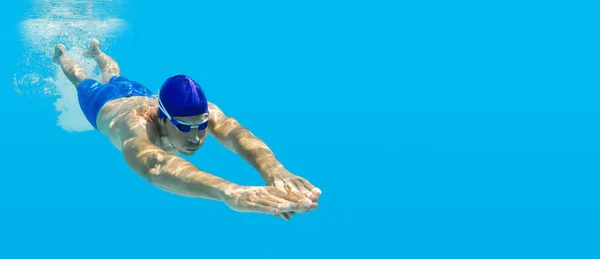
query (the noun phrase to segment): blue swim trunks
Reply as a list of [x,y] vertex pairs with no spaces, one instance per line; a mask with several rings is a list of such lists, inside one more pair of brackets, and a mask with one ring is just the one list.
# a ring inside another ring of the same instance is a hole
[[79,105],[87,119],[95,129],[97,129],[96,120],[98,114],[103,105],[112,100],[125,97],[140,96],[152,97],[152,92],[141,84],[121,76],[113,76],[106,85],[100,82],[90,78],[83,80],[77,87]]

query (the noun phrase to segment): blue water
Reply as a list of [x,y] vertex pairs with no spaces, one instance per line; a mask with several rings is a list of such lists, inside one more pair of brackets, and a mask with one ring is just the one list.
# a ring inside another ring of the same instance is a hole
[[[203,86],[210,99],[265,141],[287,168],[312,182],[323,191],[319,209],[286,221],[267,215],[234,212],[220,202],[180,197],[155,188],[128,169],[119,152],[98,132],[85,130],[72,132],[57,124],[56,96],[35,94],[31,88],[20,94],[13,84],[16,72],[23,70],[21,53],[27,51],[17,27],[35,3],[12,3],[1,10],[2,38],[2,132],[5,151],[0,189],[0,258],[339,258],[355,256],[362,258],[599,258],[600,112],[600,66],[597,3],[580,1],[304,1],[130,1],[118,16],[129,24],[106,51],[120,63],[122,74],[156,91],[168,76],[183,73],[191,76]],[[189,161],[209,172],[241,185],[262,185],[260,177],[248,164],[210,138],[204,148]],[[36,71],[53,76],[54,66],[50,71]]]

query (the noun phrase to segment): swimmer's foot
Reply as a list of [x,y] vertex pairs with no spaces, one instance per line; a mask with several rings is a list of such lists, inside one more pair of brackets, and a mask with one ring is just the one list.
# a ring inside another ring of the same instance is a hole
[[98,39],[94,38],[90,42],[88,50],[86,50],[83,54],[84,57],[89,57],[94,58],[102,54],[102,50],[101,52],[99,45],[100,44]]
[[52,59],[53,62],[57,64],[60,64],[60,58],[67,55],[66,47],[62,44],[56,44],[54,47],[54,53]]

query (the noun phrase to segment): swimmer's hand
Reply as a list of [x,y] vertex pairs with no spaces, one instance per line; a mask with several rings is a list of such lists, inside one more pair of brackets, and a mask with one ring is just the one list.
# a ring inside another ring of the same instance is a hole
[[321,193],[322,193],[320,189],[314,186],[307,180],[299,176],[293,174],[286,170],[282,168],[275,172],[270,174],[268,182],[269,185],[274,186],[291,194],[297,197],[302,198],[308,198],[313,202],[317,202]]
[[226,192],[226,196],[225,203],[232,209],[239,212],[255,212],[276,215],[280,213],[293,212],[297,212],[304,213],[317,208],[318,204],[289,194],[275,187],[269,186],[239,186],[230,187]]
[[[270,172],[267,180],[267,184],[275,187],[299,198],[310,199],[313,203],[317,203],[320,195],[321,195],[321,190],[312,185],[312,184],[303,178],[293,174],[288,171],[284,168],[280,168],[275,171]],[[286,220],[289,220],[296,214],[293,212],[281,213],[275,215]]]

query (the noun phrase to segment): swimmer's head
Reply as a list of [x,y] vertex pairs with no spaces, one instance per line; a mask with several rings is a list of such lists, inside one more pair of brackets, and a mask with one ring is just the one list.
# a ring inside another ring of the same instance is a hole
[[193,154],[203,143],[206,137],[206,128],[208,125],[209,112],[208,114],[208,102],[204,93],[199,84],[186,75],[177,75],[167,79],[162,86],[159,92],[158,101],[159,110],[158,117],[167,124],[165,128],[169,140],[182,154],[189,155]]

